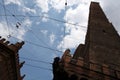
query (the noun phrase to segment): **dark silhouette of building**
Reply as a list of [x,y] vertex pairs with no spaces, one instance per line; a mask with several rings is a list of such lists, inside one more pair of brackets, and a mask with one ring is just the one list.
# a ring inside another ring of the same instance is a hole
[[24,80],[22,79],[26,76],[25,75],[21,76],[20,73],[20,68],[22,67],[25,62],[20,63],[19,60],[19,56],[18,52],[20,48],[21,48],[24,43],[24,42],[19,43],[19,42],[15,44],[9,44],[9,41],[7,41],[3,38],[0,37],[0,80]]
[[[90,7],[88,26],[88,28],[86,36],[85,44],[80,44],[77,48],[73,56],[70,54],[70,50],[68,49],[65,51],[61,59],[57,57],[57,58],[54,59],[53,68],[53,76],[54,76],[53,80],[120,80],[120,37],[117,32],[114,28],[112,24],[108,20],[100,6],[99,3],[95,2],[91,2]],[[64,78],[65,79],[60,79],[60,77]]]

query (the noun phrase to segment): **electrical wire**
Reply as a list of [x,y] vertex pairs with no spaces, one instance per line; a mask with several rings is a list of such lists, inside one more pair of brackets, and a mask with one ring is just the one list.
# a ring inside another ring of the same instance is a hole
[[[62,23],[66,23],[70,25],[78,26],[86,29],[87,27],[83,25],[79,25],[75,23],[71,23],[66,21],[64,21],[50,17],[45,16],[41,15],[32,15],[34,16],[26,15],[28,16],[24,15],[6,15],[6,16],[13,17],[41,17],[46,18],[50,20],[51,20]],[[0,14],[0,16],[5,16],[5,15]]]
[[3,0],[2,1],[4,10],[6,23],[8,27],[7,26],[8,34],[9,36],[10,34],[9,25],[7,16],[6,11],[5,1]]
[[31,67],[38,68],[44,70],[52,71],[52,69],[47,68],[39,66],[37,66],[25,63],[24,65],[30,66]]
[[[47,46],[51,47],[47,44],[45,43],[47,42],[45,42],[36,35],[33,31],[34,30],[31,30],[26,27],[28,30],[29,31],[39,40]],[[15,16],[17,15],[15,15],[8,10],[8,11],[14,18],[20,22],[21,25],[22,23],[23,20],[21,21]],[[29,15],[25,16],[25,15],[21,17],[25,17],[23,19],[28,16]],[[40,16],[38,17],[42,17],[44,16]],[[10,18],[10,15],[9,16]],[[37,17],[37,16],[36,15],[36,17]]]
[[[7,16],[11,17],[9,16],[14,17],[41,17],[46,18],[50,20],[56,21],[57,22],[66,23],[72,25],[79,26],[86,29],[88,27],[81,25],[77,25],[76,23],[72,23],[65,21],[64,21],[50,17],[45,16],[41,15],[30,15],[32,16],[28,15],[27,16],[25,15],[15,15],[12,13],[7,9],[6,10],[12,15],[1,15],[0,13],[0,16]],[[66,0],[65,4],[67,7],[67,0]],[[2,5],[1,2],[0,5]]]
[[19,57],[22,59],[23,59],[36,62],[48,64],[52,64],[52,63],[40,60],[37,60],[29,58],[23,57]]
[[42,39],[38,38],[40,37],[36,35],[33,31],[33,30],[28,29],[38,40],[45,44],[45,45],[50,47],[47,43],[46,45],[46,41],[45,43]]
[[[31,16],[29,15],[29,17],[44,17],[44,18],[50,19],[50,20],[53,20],[58,22],[61,22],[61,23],[67,23],[72,25],[80,26],[80,25],[76,25],[77,24],[69,23],[67,21],[62,21],[54,18],[46,17],[46,16]],[[11,13],[9,10],[8,11],[11,15],[5,15],[5,16],[11,16],[18,20],[21,22],[17,17],[19,16],[19,17],[24,17],[25,18],[25,17],[28,17],[28,15],[26,16],[26,15],[15,15]],[[40,39],[39,39],[39,37],[34,34],[34,32],[32,30],[28,30],[31,31],[33,34],[38,40],[42,41],[44,44],[48,46],[45,42]],[[64,4],[67,5],[67,2]],[[4,15],[0,15],[0,16],[4,16]],[[65,31],[64,31],[64,35],[65,35]],[[83,25],[82,27],[84,27]],[[64,30],[65,30],[65,29]]]
[[[77,25],[73,23],[69,23],[66,21],[62,21],[57,19],[44,16],[27,16],[29,17],[42,17],[52,20],[63,23],[66,23],[72,25],[79,26],[81,25]],[[51,63],[43,61],[31,59],[29,58],[20,57],[20,58],[32,61],[46,63],[47,64],[51,64]],[[51,49],[51,48],[39,45],[28,41],[25,42],[27,42],[34,45],[48,49],[55,51],[62,52],[54,49]],[[29,64],[25,64],[25,65],[37,68],[44,69],[44,70],[48,70],[52,71],[52,69],[44,68],[45,67],[36,66]],[[8,21],[7,17],[8,15],[6,13],[6,9],[4,4],[4,7],[5,15],[4,15],[6,19],[7,27],[8,25]],[[11,15],[11,16],[15,17],[19,17],[16,15]],[[67,0],[66,1],[65,5],[67,5]],[[26,16],[22,15],[25,17],[26,17]],[[10,31],[8,31],[9,32],[10,34]],[[8,29],[9,30],[9,26]],[[4,3],[4,0],[3,1]],[[86,28],[86,27],[85,26],[85,28]],[[65,33],[64,32],[64,34],[65,34]]]
[[[64,53],[62,51],[50,48],[50,47],[43,46],[39,44],[34,43],[26,40],[23,40],[26,42],[32,45],[43,48],[48,49],[54,51],[55,51],[62,53],[60,52]],[[11,35],[11,37],[13,37],[14,38],[22,41],[22,39],[17,38]]]
[[[47,46],[48,46],[51,47],[42,40],[31,30],[26,27],[29,31],[31,31],[32,34],[39,40]],[[17,17],[8,10],[10,14],[12,14],[13,17],[20,22],[20,25],[22,23]],[[23,16],[24,18],[23,19],[28,16]],[[22,21],[23,21],[23,20],[22,19]],[[9,35],[10,35],[10,34],[9,33]]]

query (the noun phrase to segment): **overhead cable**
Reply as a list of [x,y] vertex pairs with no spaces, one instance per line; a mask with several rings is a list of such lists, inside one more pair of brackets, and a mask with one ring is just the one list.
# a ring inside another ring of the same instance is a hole
[[[64,53],[62,51],[50,48],[50,47],[43,46],[39,44],[35,43],[25,40],[24,41],[32,45],[36,46],[47,49],[54,51],[55,51],[62,53],[60,52]],[[11,35],[11,37],[15,38],[22,41],[22,39],[17,38]]]
[[6,23],[7,25],[8,35],[10,35],[9,24],[8,25],[8,20],[7,16],[6,11],[5,1],[3,0],[2,1],[3,5],[2,5],[4,9],[5,17]]
[[[46,18],[50,20],[52,20],[58,22],[64,23],[76,26],[79,26],[86,29],[87,27],[83,25],[80,25],[76,23],[70,23],[70,22],[57,19],[54,18],[41,15],[32,15],[34,16],[26,15],[28,16],[24,15],[7,15],[5,16],[14,17],[41,17]],[[1,15],[0,13],[0,16],[4,16],[6,15]]]
[[41,60],[37,60],[29,58],[23,57],[19,57],[22,59],[28,60],[31,61],[43,63],[48,64],[52,64],[52,63]]
[[24,65],[30,66],[31,67],[38,68],[43,70],[47,70],[52,71],[52,69],[47,68],[39,66],[37,66],[25,63]]
[[[29,31],[31,31],[32,34],[39,40],[47,46],[50,46],[48,45],[41,39],[31,30],[26,27]],[[21,21],[16,17],[17,16],[13,14],[8,10],[9,13],[13,15],[12,16],[17,20],[20,21],[20,22],[17,22],[16,27],[19,28],[20,24],[21,26]],[[10,35],[10,33],[8,37],[12,36]],[[3,15],[6,16],[8,15]],[[27,16],[22,16],[25,17]],[[9,16],[10,16],[10,15],[9,14]],[[23,19],[24,19],[24,18],[23,17]]]

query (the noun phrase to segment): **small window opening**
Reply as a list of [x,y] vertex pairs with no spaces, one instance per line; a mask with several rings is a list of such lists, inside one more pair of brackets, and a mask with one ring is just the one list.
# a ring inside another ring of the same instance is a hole
[[105,29],[104,31],[103,29],[102,32],[106,33]]

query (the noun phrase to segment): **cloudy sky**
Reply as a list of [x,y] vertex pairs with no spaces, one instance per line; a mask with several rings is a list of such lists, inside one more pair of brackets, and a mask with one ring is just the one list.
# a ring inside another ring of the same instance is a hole
[[[70,53],[73,53],[75,49],[80,43],[84,43],[84,40],[87,28],[88,17],[89,11],[89,7],[91,0],[4,0],[0,0],[0,36],[1,36],[12,42],[10,43],[14,43],[18,41],[25,41],[25,44],[19,53],[21,62],[22,61],[27,61],[21,70],[22,75],[26,73],[26,78],[25,76],[24,80],[52,80],[52,68],[51,64],[53,60],[54,57],[62,55],[65,49],[70,48],[72,52]],[[116,0],[93,0],[91,1],[95,1],[100,2],[100,4],[110,22],[112,22],[118,32],[119,34],[120,32],[120,26],[119,28],[120,22],[120,11],[119,9],[120,1]],[[67,6],[65,6],[66,1],[67,2]]]

